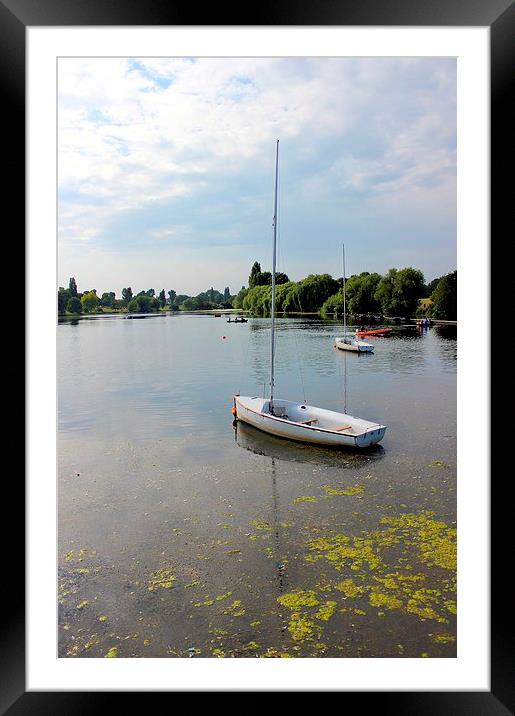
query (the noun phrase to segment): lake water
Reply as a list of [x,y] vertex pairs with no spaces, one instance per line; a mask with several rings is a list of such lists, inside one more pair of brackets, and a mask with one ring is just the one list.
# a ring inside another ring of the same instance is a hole
[[276,397],[304,401],[388,425],[383,443],[365,452],[317,448],[276,439],[241,423],[234,426],[231,411],[233,394],[263,395],[268,391],[270,320],[251,317],[246,324],[227,324],[226,319],[203,315],[162,315],[134,321],[115,316],[66,321],[58,325],[58,367],[59,655],[63,657],[456,657],[456,328],[437,328],[374,340],[375,354],[349,354],[333,349],[333,339],[342,332],[337,322],[312,318],[277,319]]

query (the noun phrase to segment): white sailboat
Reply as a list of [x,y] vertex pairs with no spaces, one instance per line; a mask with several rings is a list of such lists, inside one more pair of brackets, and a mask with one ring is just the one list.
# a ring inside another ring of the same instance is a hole
[[336,337],[334,343],[335,347],[341,350],[362,353],[366,352],[368,353],[373,352],[374,348],[372,344],[366,342],[352,337],[347,337],[346,324],[346,289],[345,266],[345,248],[342,244],[343,262],[343,276],[342,280],[343,286],[343,295],[344,299],[343,306],[343,317],[344,321],[343,328],[344,328],[343,337]]
[[340,447],[366,447],[377,443],[384,437],[386,426],[361,419],[354,416],[309,405],[303,403],[274,398],[275,321],[275,283],[276,261],[277,198],[279,143],[277,139],[276,150],[275,189],[273,228],[272,296],[271,311],[270,398],[264,398],[234,395],[233,413],[236,419],[246,422],[265,432],[292,440],[321,445]]

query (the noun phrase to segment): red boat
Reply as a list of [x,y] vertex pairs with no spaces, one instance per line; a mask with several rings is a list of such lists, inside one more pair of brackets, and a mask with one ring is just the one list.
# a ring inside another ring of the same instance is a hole
[[365,336],[378,336],[385,335],[392,332],[392,328],[388,327],[384,328],[365,330],[355,330],[356,335]]

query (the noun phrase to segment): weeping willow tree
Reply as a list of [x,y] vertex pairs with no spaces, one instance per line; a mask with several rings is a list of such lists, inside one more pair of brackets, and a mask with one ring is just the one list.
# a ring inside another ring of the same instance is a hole
[[343,315],[344,307],[343,291],[339,290],[341,291],[329,297],[324,303],[321,308],[322,315],[327,315],[331,314],[338,315]]
[[304,279],[293,284],[285,297],[282,308],[284,312],[318,312],[327,299],[338,291],[338,282],[328,274],[320,274],[316,275],[310,275]]
[[266,315],[270,312],[271,300],[271,286],[265,285],[258,285],[249,289],[243,300],[243,309],[255,315]]

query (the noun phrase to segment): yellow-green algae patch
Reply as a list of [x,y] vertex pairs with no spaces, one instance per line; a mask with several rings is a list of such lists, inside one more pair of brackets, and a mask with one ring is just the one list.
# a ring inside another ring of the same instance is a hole
[[435,634],[432,636],[432,640],[437,643],[442,644],[452,643],[456,641],[456,637],[452,635],[445,633],[441,633],[439,634]]
[[218,648],[216,648],[212,650],[212,656],[218,658],[223,658],[225,657],[225,653],[222,649]]
[[268,523],[264,521],[255,519],[251,521],[251,523],[256,530],[273,531],[273,527]]
[[436,611],[439,605],[439,599],[442,593],[438,590],[422,588],[424,589],[415,590],[407,604],[407,611],[418,615],[423,619],[434,619],[441,623],[447,623],[447,620]]
[[288,630],[291,636],[294,641],[302,641],[313,638],[314,632],[314,622],[310,619],[298,613],[292,613],[288,626]]
[[446,468],[450,466],[442,460],[435,459],[429,463],[428,467]]
[[245,651],[246,650],[252,650],[250,651],[258,650],[260,647],[258,643],[254,641],[250,641],[243,647]]
[[223,612],[225,615],[229,615],[235,617],[241,617],[246,613],[246,609],[242,605],[241,600],[234,600],[232,604]]
[[302,607],[311,607],[318,606],[319,602],[314,591],[299,591],[281,595],[283,596],[277,598],[277,601],[288,608],[295,611]]
[[403,605],[402,601],[395,597],[388,594],[385,594],[379,591],[374,590],[370,594],[369,600],[371,606],[378,607],[385,607],[388,609],[400,609]]
[[287,652],[280,651],[274,647],[269,647],[262,657],[269,658],[295,658]]
[[336,610],[337,602],[333,601],[327,601],[324,606],[323,604],[314,615],[316,619],[324,621],[328,621],[332,617]]
[[343,593],[347,597],[354,598],[358,596],[363,593],[363,588],[355,584],[355,583],[352,579],[348,578],[340,582],[335,585],[335,589]]
[[[410,513],[381,518],[380,528],[357,536],[332,532],[307,541],[308,552],[304,557],[307,562],[313,563],[323,560],[330,564],[338,572],[347,572],[349,576],[334,585],[335,592],[341,592],[346,599],[367,599],[371,606],[381,609],[376,616],[385,616],[385,611],[397,610],[442,624],[449,623],[449,614],[456,614],[456,602],[453,598],[456,587],[456,530],[442,521],[436,519],[433,512],[423,511],[419,513]],[[360,611],[350,610],[352,614]],[[355,578],[349,578],[354,572]]]
[[208,606],[210,606],[214,604],[215,602],[215,600],[208,597],[204,602],[198,602],[194,604],[195,607]]
[[117,647],[111,647],[105,655],[105,658],[116,658],[118,655],[118,651]]
[[293,504],[306,503],[311,503],[318,502],[318,498],[314,496],[299,496],[293,500]]
[[323,485],[322,488],[328,496],[345,495],[350,496],[362,494],[365,492],[365,488],[362,486],[347,486],[341,489],[335,488],[329,485]]
[[425,511],[419,514],[407,513],[397,517],[383,517],[381,523],[386,524],[408,538],[412,539],[420,551],[420,558],[430,566],[437,566],[448,570],[455,571],[457,566],[456,529],[450,527],[442,521],[434,520],[434,513]]
[[351,538],[345,535],[337,534],[328,538],[318,538],[308,542],[309,549],[318,554],[312,555],[307,555],[305,559],[312,562],[325,558],[338,570],[342,570],[346,566],[355,571],[362,569],[363,565],[367,564],[368,568],[372,570],[380,566],[381,559],[374,549],[375,547],[373,539],[355,538]]
[[171,588],[176,580],[175,576],[170,568],[161,568],[153,573],[153,576],[148,581],[148,591],[155,591],[158,587],[167,589]]

